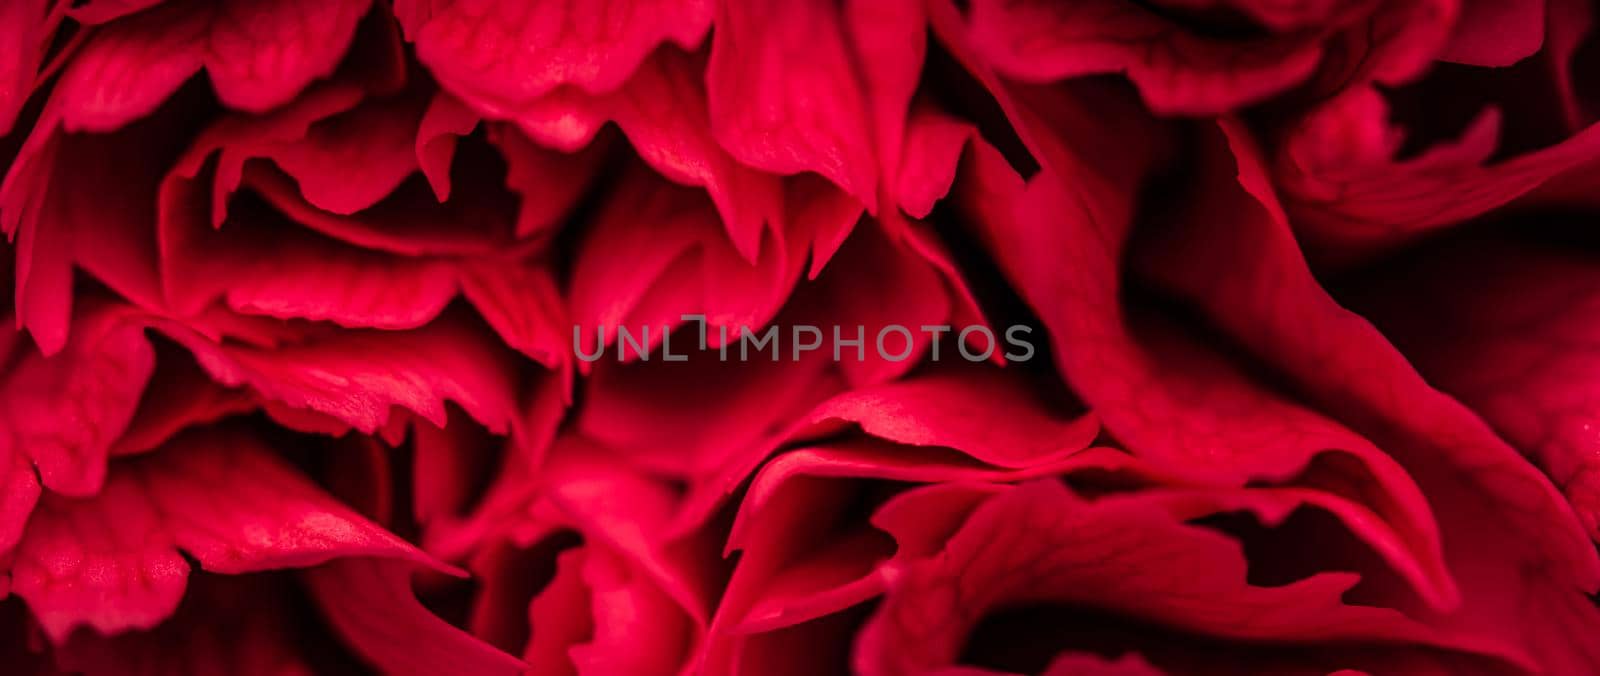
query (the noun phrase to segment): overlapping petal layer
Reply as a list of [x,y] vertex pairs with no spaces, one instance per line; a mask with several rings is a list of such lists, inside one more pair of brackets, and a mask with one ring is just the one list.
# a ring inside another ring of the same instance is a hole
[[739,674],[1586,673],[1600,672],[1600,470],[1594,429],[1596,240],[1586,227],[1600,211],[1600,40],[1582,0],[1154,1],[745,0],[18,0],[0,5],[0,418],[0,664],[23,673]]

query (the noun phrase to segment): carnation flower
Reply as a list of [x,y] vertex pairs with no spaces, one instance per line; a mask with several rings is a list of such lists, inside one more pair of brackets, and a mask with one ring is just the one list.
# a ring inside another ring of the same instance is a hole
[[1600,252],[1585,226],[1600,210],[1600,43],[1592,5],[1576,0],[1223,1],[675,0],[15,0],[0,5],[0,285],[0,660],[20,673],[772,674],[1589,673],[1600,671],[1600,417],[1598,413]]

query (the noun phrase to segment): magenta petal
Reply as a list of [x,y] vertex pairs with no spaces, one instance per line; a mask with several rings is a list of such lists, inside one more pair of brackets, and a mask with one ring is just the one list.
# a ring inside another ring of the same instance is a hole
[[100,28],[64,73],[55,97],[59,99],[67,129],[109,130],[152,111],[182,84],[204,67],[224,104],[258,113],[287,102],[314,80],[332,73],[353,38],[357,22],[367,10],[370,0],[315,2],[300,0],[272,0],[260,3],[214,7],[208,4],[173,2],[114,21]]
[[711,127],[721,145],[742,162],[781,175],[810,170],[828,178],[876,212],[877,204],[877,169],[867,104],[859,88],[843,33],[841,11],[828,2],[801,0],[783,3],[730,3],[723,5],[713,37],[706,81]]
[[49,496],[41,502],[20,543],[12,570],[14,590],[27,601],[51,638],[59,643],[75,626],[88,625],[107,633],[154,626],[173,612],[184,590],[189,568],[178,552],[190,554],[207,570],[229,574],[312,565],[341,556],[392,556],[431,566],[430,560],[399,539],[343,508],[249,437],[229,430],[210,430],[185,435],[149,457],[119,466],[98,496],[81,499]]
[[512,126],[490,126],[489,139],[504,155],[507,165],[506,186],[522,197],[515,230],[516,237],[548,238],[576,205],[603,166],[610,144],[598,143],[571,155],[540,147],[532,143]]
[[1354,300],[1430,381],[1471,407],[1518,449],[1530,455],[1567,497],[1592,538],[1600,538],[1600,450],[1591,431],[1595,424],[1584,402],[1594,396],[1595,373],[1600,364],[1590,346],[1600,329],[1582,310],[1600,298],[1600,279],[1592,264],[1557,249],[1484,240],[1470,241],[1439,250],[1426,261],[1394,271],[1416,280],[1405,291],[1364,292]]
[[[1223,222],[1238,230],[1228,237],[1204,219],[1192,221],[1169,237],[1169,256],[1189,242],[1227,247],[1231,255],[1240,255],[1237,246],[1250,242],[1249,265],[1218,267],[1219,260],[1187,248],[1190,264],[1164,268],[1166,280],[1195,301],[1224,330],[1273,363],[1343,419],[1373,435],[1415,479],[1432,505],[1443,538],[1445,561],[1461,582],[1462,608],[1449,622],[1514,638],[1545,665],[1554,670],[1584,669],[1596,659],[1581,642],[1562,637],[1600,621],[1586,595],[1599,575],[1592,546],[1554,486],[1469,409],[1430,387],[1366,320],[1343,309],[1320,288],[1298,253],[1249,136],[1237,124],[1222,126],[1246,197],[1223,190],[1210,194],[1222,202],[1207,204],[1233,215]],[[1490,544],[1513,536],[1523,544],[1509,549]],[[1546,614],[1563,618],[1558,624],[1545,623]],[[1545,571],[1537,576],[1518,572],[1532,569]]]
[[410,578],[416,566],[399,560],[355,557],[337,560],[305,571],[303,575],[328,620],[364,659],[385,673],[421,676],[446,676],[511,675],[523,673],[524,663],[452,626],[421,605],[412,592]]
[[[255,676],[310,673],[312,661],[301,641],[311,632],[297,631],[300,619],[291,613],[294,590],[281,576],[262,574],[235,576],[195,574],[174,616],[148,631],[128,631],[109,636],[87,631],[76,632],[64,643],[53,648],[57,666],[67,672],[96,676],[155,676],[174,673]],[[236,612],[241,608],[249,608],[249,612]]]
[[1030,2],[1004,3],[994,0],[978,0],[971,9],[971,40],[976,49],[1001,72],[1024,81],[1044,81],[1091,74],[1125,72],[1156,111],[1170,113],[1204,113],[1230,108],[1280,92],[1310,77],[1323,53],[1318,38],[1292,34],[1276,35],[1233,43],[1194,34],[1165,17],[1124,0],[1090,0],[1070,3]]
[[1464,2],[1452,36],[1441,56],[1442,60],[1480,66],[1501,67],[1508,66],[1539,51],[1544,41],[1546,3],[1538,0],[1470,0]]
[[36,77],[61,16],[60,10],[52,7],[49,0],[20,0],[0,5],[0,32],[5,43],[12,46],[0,54],[0,137],[7,136],[26,100],[33,91]]
[[1346,605],[1338,597],[1355,582],[1349,574],[1324,573],[1273,588],[1245,582],[1245,560],[1235,541],[1212,531],[1180,523],[1149,497],[1111,497],[1085,503],[1057,483],[1030,483],[995,496],[978,507],[937,556],[913,565],[891,585],[891,591],[857,641],[855,667],[867,674],[909,673],[950,663],[977,620],[990,611],[1019,601],[1073,604],[1142,616],[1182,630],[1237,639],[1289,639],[1337,641],[1363,638],[1435,645],[1495,655],[1502,649],[1490,642],[1470,642],[1441,635],[1393,610]]
[[455,402],[480,423],[499,434],[509,432],[516,409],[506,361],[510,355],[475,326],[459,318],[447,316],[418,329],[402,332],[357,331],[316,333],[311,339],[275,347],[215,342],[175,324],[163,323],[160,328],[195,354],[197,361],[218,381],[230,387],[247,385],[264,399],[295,410],[323,414],[369,434],[387,424],[393,407],[407,408],[441,427],[446,421],[445,401]]
[[1498,145],[1500,115],[1492,107],[1480,113],[1459,139],[1443,143],[1412,159],[1395,160],[1403,137],[1385,120],[1386,106],[1375,89],[1357,89],[1314,111],[1286,142],[1274,168],[1291,221],[1314,261],[1336,264],[1358,262],[1416,239],[1433,230],[1452,226],[1513,202],[1553,178],[1575,169],[1600,151],[1600,126],[1590,127],[1554,146],[1493,163],[1488,162]]
[[219,8],[211,26],[206,53],[206,68],[220,99],[230,106],[257,112],[279,105],[290,99],[313,80],[330,74],[352,40],[357,23],[369,8],[370,0],[275,0],[253,7]]
[[480,120],[478,115],[455,98],[443,92],[435,94],[423,116],[416,134],[415,149],[417,164],[426,177],[438,200],[442,202],[448,200],[451,190],[450,166],[454,155],[457,138],[471,133]]
[[519,0],[509,2],[401,0],[394,9],[421,59],[447,87],[468,100],[485,100],[502,109],[537,98],[562,85],[571,85],[592,93],[609,92],[620,86],[658,45],[669,41],[689,50],[699,44],[710,25],[713,4],[704,0],[608,0],[604,2]]
[[[1026,382],[991,369],[959,369],[853,390],[829,399],[812,410],[807,419],[824,431],[839,423],[855,423],[868,435],[906,445],[950,447],[982,461],[1000,467],[1021,467],[1053,455],[1085,449],[1100,430],[1092,414],[1075,418],[1050,409],[1039,396],[1030,394]],[[1002,426],[992,422],[1002,417],[1008,422]]]
[[0,421],[5,422],[6,454],[29,459],[39,468],[39,480],[53,491],[78,496],[91,496],[101,488],[111,447],[128,428],[155,367],[155,355],[138,318],[119,306],[97,304],[81,309],[75,332],[64,351],[49,357],[39,355],[26,345],[19,345],[0,385]]

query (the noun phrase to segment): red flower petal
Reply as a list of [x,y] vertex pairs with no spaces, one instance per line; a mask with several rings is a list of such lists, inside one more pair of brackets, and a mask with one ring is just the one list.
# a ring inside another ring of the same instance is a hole
[[521,661],[482,642],[436,616],[416,599],[409,582],[415,566],[391,559],[349,557],[339,559],[302,573],[324,615],[355,651],[384,673],[409,676],[447,676],[512,675],[522,673],[525,666]]
[[1030,2],[1004,3],[994,0],[977,0],[970,11],[971,39],[976,50],[1000,72],[1025,81],[1046,81],[1091,74],[1125,72],[1154,110],[1165,113],[1206,113],[1229,109],[1282,91],[1310,77],[1322,57],[1321,36],[1294,32],[1235,43],[1199,36],[1151,10],[1126,0],[1091,0],[1069,3]]
[[927,107],[913,108],[908,124],[905,153],[902,157],[895,193],[899,205],[908,215],[919,219],[927,217],[932,211],[936,202],[948,193],[955,178],[962,152],[974,132],[972,126]]
[[[923,223],[901,220],[898,240],[875,218],[854,231],[813,285],[796,293],[797,313],[829,334],[824,340],[833,341],[832,330],[837,326],[841,340],[855,340],[858,336],[864,341],[860,349],[827,342],[837,355],[836,362],[851,384],[860,386],[889,380],[904,374],[937,348],[939,360],[956,360],[961,331],[971,326],[988,325],[946,249]],[[992,345],[976,333],[968,335],[966,343],[975,355],[992,349],[991,359],[1001,363],[1006,347],[991,328],[996,342]],[[949,327],[944,333],[929,332],[922,327]],[[895,325],[905,328],[906,332],[882,332]],[[881,350],[878,345],[878,336],[885,336]],[[875,293],[865,293],[864,289],[880,289]]]
[[595,143],[571,156],[535,145],[514,128],[496,125],[490,127],[489,138],[504,157],[507,164],[506,186],[521,196],[520,208],[515,229],[516,236],[545,238],[554,232],[588,189],[603,166],[610,143]]
[[1287,141],[1276,168],[1278,182],[1285,187],[1285,207],[1313,260],[1335,264],[1351,263],[1413,240],[1431,230],[1460,223],[1508,203],[1600,152],[1600,126],[1590,128],[1554,146],[1488,165],[1498,144],[1499,116],[1492,108],[1481,113],[1460,139],[1437,146],[1412,160],[1394,160],[1401,143],[1399,132],[1386,121],[1387,111],[1376,90],[1361,89],[1339,98],[1312,113]]
[[645,576],[630,568],[626,561],[598,546],[585,545],[564,552],[558,557],[555,578],[529,605],[529,622],[535,628],[525,654],[531,667],[540,673],[563,674],[594,673],[674,673],[681,669],[694,628],[678,607]]
[[1462,3],[1462,10],[1450,40],[1441,56],[1441,60],[1480,66],[1499,67],[1509,66],[1538,52],[1544,41],[1545,27],[1545,2],[1541,0],[1469,0]]
[[552,275],[546,267],[523,261],[485,261],[476,263],[464,263],[456,269],[462,293],[507,345],[549,368],[562,370],[570,375],[572,361],[570,344],[563,330],[569,323],[566,319],[566,310]]
[[688,363],[654,362],[619,365],[612,359],[597,364],[583,391],[584,406],[578,410],[575,425],[585,436],[612,446],[641,466],[677,475],[698,476],[734,464],[748,471],[779,442],[791,421],[840,387],[836,378],[826,371],[826,358],[809,358],[794,364],[786,353],[781,361],[754,355],[748,363],[737,360],[738,346],[730,347],[730,361],[720,361],[714,352],[701,353]]
[[479,116],[454,97],[444,92],[436,92],[425,112],[416,134],[415,147],[418,166],[426,177],[439,202],[447,201],[451,192],[450,169],[458,137],[469,135],[480,121]]
[[813,170],[837,184],[866,205],[869,212],[877,212],[878,172],[867,104],[852,66],[850,51],[845,39],[841,11],[828,2],[801,0],[781,3],[725,3],[720,9],[705,80],[711,127],[719,143],[743,163],[783,175]]
[[256,405],[247,392],[222,387],[212,380],[186,353],[158,350],[156,370],[149,381],[160,384],[154,391],[148,387],[134,416],[111,450],[113,456],[132,455],[155,449],[186,428],[215,421],[234,414],[252,410]]
[[[226,229],[217,231],[199,217],[203,203],[197,183],[179,182],[166,192],[162,233],[163,281],[178,312],[193,313],[222,296],[230,308],[244,313],[335,322],[345,326],[402,329],[417,327],[435,318],[457,294],[455,267],[443,260],[404,257],[357,248],[301,228],[276,213],[262,208],[235,210]],[[264,259],[259,252],[269,249],[279,253]]]
[[[1396,530],[1409,550],[1400,567],[1430,604],[1446,609],[1457,603],[1454,582],[1443,564],[1437,527],[1424,495],[1407,471],[1377,445],[1332,418],[1288,399],[1248,377],[1240,365],[1207,348],[1169,321],[1122,307],[1122,244],[1131,226],[1128,199],[1134,192],[1126,167],[1088,165],[1079,157],[1102,157],[1088,148],[1072,149],[1039,134],[1045,168],[1026,186],[1004,183],[1017,177],[990,148],[980,147],[975,175],[1001,174],[972,195],[981,231],[1001,265],[1051,332],[1061,372],[1116,437],[1136,455],[1196,481],[1236,486],[1255,480],[1286,481],[1311,469],[1317,460],[1353,463],[1348,482],[1361,486],[1358,499]],[[1112,132],[1087,119],[1091,111],[1058,103],[1051,119],[1077,126],[1078,135],[1062,139],[1126,138],[1133,130]],[[1062,251],[1074,251],[1076,265],[1064,267],[1056,259]],[[1059,214],[1073,214],[1064,225]]]
[[[15,298],[19,325],[27,327],[45,354],[59,351],[67,338],[73,300],[73,267],[80,267],[123,296],[144,307],[156,307],[161,303],[154,259],[151,199],[156,176],[145,168],[168,161],[188,124],[173,106],[153,117],[132,124],[111,135],[64,134],[54,127],[54,108],[48,108],[7,173],[0,197],[0,229],[17,238]],[[84,192],[96,194],[96,200],[79,199]]]
[[311,673],[311,656],[304,654],[306,633],[295,624],[302,621],[291,613],[290,600],[296,592],[281,576],[265,574],[226,576],[201,573],[193,576],[176,611],[169,619],[148,631],[128,631],[111,637],[88,631],[79,631],[53,650],[58,667],[67,672],[98,676],[155,676],[178,673],[211,675],[274,676]]
[[[838,611],[881,594],[903,565],[937,551],[975,503],[1004,483],[1090,470],[1117,471],[1135,464],[1130,456],[1107,448],[1066,450],[1019,468],[1001,468],[981,463],[957,453],[935,449],[913,453],[902,447],[876,442],[846,441],[823,447],[797,449],[777,456],[757,474],[739,508],[726,550],[743,552],[719,606],[710,649],[713,654],[736,636],[779,629]],[[869,526],[892,537],[893,548],[865,524],[847,520],[836,512],[852,504],[851,483],[863,480],[926,483],[932,488],[899,494],[878,508]]]
[[103,24],[123,16],[135,13],[162,3],[166,0],[85,0],[73,4],[69,11],[71,17],[79,22],[90,25]]
[[863,204],[816,174],[804,174],[786,179],[784,186],[785,222],[791,233],[810,233],[810,263],[807,274],[809,279],[815,279],[841,247],[860,220],[864,210]]
[[484,100],[499,108],[511,108],[539,97],[562,85],[573,85],[593,94],[617,89],[658,45],[670,41],[688,50],[699,44],[710,25],[713,4],[704,0],[608,0],[599,3],[570,0],[517,0],[510,2],[487,2],[483,0],[400,0],[394,9],[421,59],[447,87],[469,101]]
[[24,103],[33,91],[39,69],[62,15],[60,6],[52,7],[50,0],[16,0],[0,6],[0,40],[11,47],[0,53],[0,138],[8,135]]
[[[1051,409],[1038,394],[1029,391],[1028,382],[985,367],[948,370],[846,392],[819,404],[806,418],[817,427],[801,432],[800,436],[825,435],[845,423],[856,423],[866,434],[904,445],[951,447],[989,464],[1009,468],[1023,467],[1063,452],[1075,452],[1088,446],[1098,432],[1099,424],[1092,415],[1074,418]],[[1007,422],[1001,426],[992,422],[1001,419]]]
[[309,566],[343,556],[386,556],[431,565],[430,560],[397,538],[341,507],[248,436],[234,431],[214,430],[186,434],[151,456],[120,465],[97,496],[83,500],[49,495],[39,505],[18,547],[12,574],[15,593],[26,599],[51,639],[60,643],[75,626],[88,625],[104,633],[154,626],[172,613],[182,596],[189,569],[179,552],[185,552],[210,571],[233,574],[278,568]]
[[173,1],[102,26],[69,65],[56,92],[66,129],[111,130],[148,113],[204,67],[221,100],[232,107],[258,112],[286,103],[314,80],[331,74],[354,36],[356,25],[369,6],[369,0],[339,0],[332,2],[297,0],[264,0],[252,3],[211,4]]
[[[573,664],[668,664],[647,669],[651,673],[677,670],[704,628],[716,583],[715,543],[703,536],[669,541],[667,526],[679,499],[671,484],[644,475],[601,446],[571,435],[559,439],[535,481],[505,474],[479,512],[476,527],[488,553],[473,565],[488,577],[474,625],[502,639],[516,638],[505,615],[526,571],[508,567],[506,545],[525,551],[561,531],[573,531],[584,538],[583,550],[558,557],[556,577],[527,609],[537,627],[526,653],[536,669],[561,671]],[[652,630],[636,630],[640,621]]]
[[371,207],[399,187],[402,181],[419,169],[416,148],[427,100],[418,93],[409,93],[396,100],[369,100],[351,110],[316,121],[303,134],[285,142],[250,149],[251,155],[269,159],[295,180],[301,194],[313,206],[332,213],[346,215]]
[[1392,610],[1343,604],[1339,596],[1355,582],[1348,573],[1323,573],[1278,587],[1257,586],[1246,581],[1246,562],[1238,544],[1227,536],[1180,522],[1159,504],[1159,495],[1110,497],[1087,503],[1056,483],[1032,483],[1001,493],[979,506],[937,555],[913,565],[891,584],[891,591],[857,641],[855,667],[865,674],[912,673],[954,661],[968,633],[987,612],[1017,603],[1063,603],[1128,614],[1190,632],[1237,639],[1330,641],[1363,640],[1412,642],[1495,654],[1499,648],[1490,642],[1466,642],[1438,634]]
[[461,514],[477,496],[472,493],[481,478],[493,471],[491,450],[497,442],[482,427],[462,418],[459,413],[452,416],[453,420],[442,428],[422,420],[414,420],[412,424],[412,441],[415,457],[412,486],[413,511],[418,521],[425,524],[437,519]]
[[[280,317],[328,320],[351,327],[412,328],[434,319],[457,294],[463,292],[510,345],[553,367],[566,361],[560,314],[551,303],[554,290],[536,284],[548,271],[521,256],[538,242],[513,243],[510,196],[483,181],[472,181],[451,204],[440,205],[424,194],[396,187],[418,168],[414,154],[421,103],[404,99],[371,99],[359,106],[360,91],[338,84],[318,89],[268,116],[227,118],[207,130],[163,182],[160,218],[163,278],[170,300],[180,313],[192,315],[220,296],[236,311]],[[547,164],[545,174],[561,172],[566,198],[559,204],[543,189],[524,198],[524,215],[544,211],[552,221],[570,207],[588,181],[567,171],[577,162],[594,167],[591,155]],[[273,207],[270,211],[248,201],[232,216],[226,215],[231,195],[242,185]],[[388,157],[383,171],[362,171],[345,166],[370,164],[376,156]],[[526,283],[545,293],[507,294],[507,287]],[[205,224],[208,200],[213,224],[232,221],[219,232]],[[272,159],[285,173],[248,161],[256,158]],[[513,158],[513,178],[523,179],[521,158]],[[266,246],[280,254],[269,260],[257,255]],[[349,176],[364,176],[349,193]],[[360,211],[346,217],[323,209]],[[217,157],[214,173],[207,169],[212,155]]]
[[386,425],[393,407],[403,407],[442,427],[446,421],[445,401],[453,401],[487,429],[502,434],[509,432],[516,412],[508,353],[469,323],[448,315],[412,331],[313,331],[307,337],[282,345],[272,346],[213,341],[173,322],[163,322],[160,328],[193,352],[197,360],[216,380],[230,387],[249,385],[262,399],[297,410],[325,414],[370,435]]
[[533,669],[550,674],[577,674],[576,666],[569,652],[575,646],[580,646],[593,635],[595,630],[588,590],[582,578],[584,565],[589,554],[580,546],[557,555],[555,574],[544,589],[539,592],[527,609],[528,623],[538,629],[532,632],[526,647],[524,657]]
[[[1219,189],[1209,194],[1225,201],[1212,206],[1231,218],[1192,220],[1163,239],[1172,247],[1148,266],[1203,310],[1216,325],[1279,369],[1329,410],[1378,441],[1415,478],[1432,505],[1442,533],[1447,564],[1461,582],[1463,606],[1448,623],[1514,637],[1547,668],[1557,671],[1587,670],[1597,658],[1583,641],[1570,637],[1600,622],[1587,594],[1600,584],[1600,566],[1589,540],[1552,485],[1465,407],[1429,387],[1365,320],[1340,308],[1317,284],[1299,254],[1248,137],[1236,124],[1223,125],[1242,183],[1254,206]],[[1186,265],[1163,265],[1181,250]],[[1226,248],[1228,259],[1214,258],[1212,246]],[[1494,544],[1512,538],[1522,544],[1513,549]],[[1238,230],[1218,230],[1218,222]]]
[[[671,185],[639,167],[630,167],[579,246],[569,298],[583,354],[592,355],[602,347],[616,344],[619,327],[628,329],[635,338],[648,327],[646,350],[653,350],[665,337],[665,328],[680,325],[684,314],[705,315],[712,346],[723,344],[721,328],[726,327],[729,342],[736,342],[741,327],[763,327],[777,312],[797,280],[804,259],[797,242],[784,242],[771,235],[753,265],[731,247],[710,205],[696,192]],[[698,345],[698,337],[681,336],[677,354]],[[649,231],[635,227],[642,218],[655,224]],[[636,359],[633,349],[621,356]]]
[[1466,243],[1430,253],[1428,260],[1374,276],[1374,281],[1405,273],[1410,284],[1378,294],[1368,290],[1355,300],[1430,381],[1472,407],[1518,448],[1533,457],[1569,499],[1592,538],[1600,539],[1600,447],[1593,433],[1595,422],[1588,406],[1600,369],[1592,346],[1600,330],[1583,309],[1600,300],[1600,270],[1563,251],[1490,240]]
[[39,469],[40,480],[53,491],[78,496],[92,495],[101,487],[111,447],[129,426],[155,366],[155,354],[137,317],[118,306],[99,305],[81,308],[73,339],[62,352],[48,358],[18,344],[0,383],[0,418],[6,431],[5,454],[30,459]]
[[776,178],[741,165],[713,139],[707,111],[707,95],[702,82],[702,60],[668,48],[657,53],[611,101],[609,115],[621,127],[641,157],[654,168],[673,181],[706,188],[736,249],[748,260],[756,260],[764,240],[764,225],[782,226],[783,209],[781,187]]
[[[777,181],[738,164],[714,142],[707,127],[705,96],[697,60],[674,48],[655,48],[667,39],[690,51],[701,42],[710,22],[713,4],[697,0],[620,0],[591,8],[580,3],[529,1],[496,6],[475,2],[426,2],[419,0],[395,8],[424,61],[448,91],[488,118],[517,121],[533,140],[571,152],[588,143],[606,119],[614,119],[646,161],[673,181],[707,187],[740,253],[754,261],[761,243],[763,222],[782,215]],[[554,69],[523,70],[529,64],[548,64]],[[559,17],[578,23],[544,23]]]
[[69,130],[111,130],[151,113],[184,82],[201,70],[205,59],[204,41],[208,34],[212,11],[209,7],[192,3],[169,3],[146,12],[141,12],[101,27],[64,71],[52,98],[61,111],[63,125]]
[[[899,176],[913,162],[908,156],[908,111],[923,72],[927,49],[927,24],[923,2],[878,2],[874,0],[851,0],[842,7],[841,29],[845,36],[866,104],[879,167],[879,194],[891,194],[906,181]],[[884,217],[893,218],[894,212],[886,211]]]
[[[19,454],[11,454],[9,465],[0,470],[0,504],[0,551],[8,551],[20,541],[25,526],[41,494],[38,478],[27,459]],[[0,591],[4,591],[9,585],[0,581]]]

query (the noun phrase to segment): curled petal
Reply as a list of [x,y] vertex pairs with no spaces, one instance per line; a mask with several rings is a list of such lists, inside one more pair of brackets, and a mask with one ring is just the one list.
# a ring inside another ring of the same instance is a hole
[[41,503],[18,546],[11,573],[15,592],[26,599],[51,639],[60,643],[76,626],[87,625],[106,633],[153,626],[172,614],[183,594],[190,568],[179,552],[192,556],[206,570],[228,574],[313,565],[343,556],[384,556],[430,565],[432,561],[394,536],[345,509],[247,435],[227,430],[208,430],[184,435],[153,455],[119,467],[99,495],[81,500],[50,495]]

